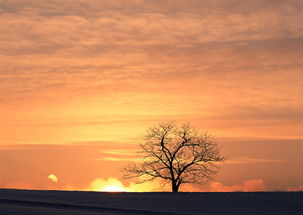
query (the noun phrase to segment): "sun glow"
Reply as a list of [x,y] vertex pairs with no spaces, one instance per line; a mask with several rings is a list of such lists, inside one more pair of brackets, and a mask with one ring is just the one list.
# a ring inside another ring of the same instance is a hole
[[90,188],[88,189],[91,190],[105,192],[128,192],[129,190],[125,187],[121,181],[116,178],[112,178],[104,179],[98,178],[93,181]]
[[127,191],[123,186],[117,185],[108,185],[104,187],[101,189],[101,191],[106,192],[127,192]]

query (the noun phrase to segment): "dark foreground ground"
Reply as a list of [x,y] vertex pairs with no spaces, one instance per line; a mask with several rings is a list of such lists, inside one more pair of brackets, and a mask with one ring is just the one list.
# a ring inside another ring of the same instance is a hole
[[98,214],[111,215],[119,214],[124,215],[147,214],[151,215],[156,214],[162,215],[177,214],[191,214],[208,215],[219,214],[248,215],[252,214],[256,215],[269,214],[278,215],[303,214],[303,192],[268,192],[246,193],[112,193],[92,192],[44,191],[22,190],[14,190],[0,189],[0,215],[12,214],[25,215],[94,215]]

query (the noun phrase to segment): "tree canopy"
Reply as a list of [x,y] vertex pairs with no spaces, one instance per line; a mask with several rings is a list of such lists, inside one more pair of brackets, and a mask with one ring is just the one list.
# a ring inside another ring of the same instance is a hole
[[124,178],[138,178],[138,183],[160,179],[170,183],[173,192],[178,192],[181,184],[190,183],[194,184],[199,183],[204,183],[209,180],[213,180],[218,170],[218,162],[222,162],[225,158],[221,156],[220,150],[217,144],[211,140],[211,136],[207,133],[203,133],[189,124],[183,124],[179,125],[173,122],[169,122],[167,123],[159,123],[147,129],[145,133],[145,143],[140,145],[141,150],[140,155],[142,158],[142,162],[128,164],[124,169]]

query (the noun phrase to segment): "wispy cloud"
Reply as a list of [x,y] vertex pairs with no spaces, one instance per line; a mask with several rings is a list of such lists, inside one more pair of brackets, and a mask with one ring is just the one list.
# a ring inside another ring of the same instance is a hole
[[219,182],[211,182],[210,184],[203,187],[192,186],[188,186],[188,188],[186,188],[193,191],[208,192],[237,192],[241,191],[246,192],[253,192],[266,191],[266,186],[264,185],[264,181],[261,179],[255,179],[251,180],[246,180],[241,184],[229,185],[225,185]]
[[226,164],[252,164],[273,163],[282,163],[286,162],[282,160],[277,160],[265,158],[261,158],[245,157],[239,157],[235,158],[229,159],[224,162]]

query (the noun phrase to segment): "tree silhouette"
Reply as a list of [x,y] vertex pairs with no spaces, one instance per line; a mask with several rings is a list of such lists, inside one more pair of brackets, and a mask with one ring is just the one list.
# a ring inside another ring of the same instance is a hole
[[207,133],[202,133],[197,129],[188,124],[177,125],[173,122],[169,122],[167,123],[160,123],[146,130],[145,137],[145,143],[140,145],[141,149],[140,154],[142,156],[142,160],[139,164],[133,163],[129,164],[123,168],[124,174],[124,178],[128,179],[133,178],[138,178],[137,183],[141,183],[154,180],[158,178],[170,183],[173,192],[178,192],[181,184],[190,183],[194,184],[203,183],[209,180],[213,180],[218,168],[218,163],[224,160],[216,143],[213,142]]

